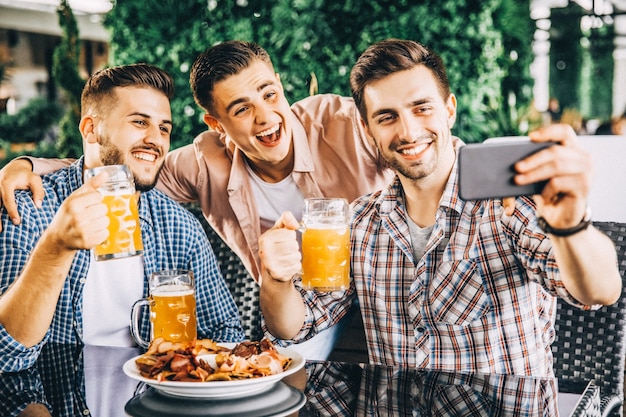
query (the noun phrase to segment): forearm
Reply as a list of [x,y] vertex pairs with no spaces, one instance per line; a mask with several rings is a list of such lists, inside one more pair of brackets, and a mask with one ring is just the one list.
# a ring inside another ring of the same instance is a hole
[[70,165],[76,160],[68,158],[62,159],[36,158],[36,157],[25,156],[15,160],[24,161],[30,163],[31,171],[39,175],[44,175],[53,172]]
[[617,265],[617,260],[614,246],[609,238],[593,227],[568,237],[558,237],[550,235],[553,245],[556,259],[565,287],[577,300],[586,305],[595,305],[599,304],[606,305],[613,304],[621,295],[622,280]]
[[304,302],[301,295],[291,281],[278,281],[264,275],[260,291],[260,306],[267,326],[272,335],[280,339],[292,339],[300,330],[304,324],[306,312]]
[[32,347],[43,339],[51,323],[59,297],[74,256],[75,251],[62,250],[45,232],[40,242],[33,251],[21,274],[0,298],[0,322],[11,336],[26,347]]

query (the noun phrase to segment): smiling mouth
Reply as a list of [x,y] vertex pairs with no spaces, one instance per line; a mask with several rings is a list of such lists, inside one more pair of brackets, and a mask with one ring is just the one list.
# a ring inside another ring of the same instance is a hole
[[424,151],[430,144],[431,143],[423,143],[418,145],[417,145],[398,150],[397,151],[403,155],[410,156],[414,156],[418,155]]
[[282,125],[280,123],[271,128],[261,132],[255,136],[257,140],[261,142],[266,145],[271,145],[271,146],[275,145],[280,141],[281,137],[281,129]]
[[132,152],[132,156],[136,159],[137,159],[148,162],[155,162],[157,158],[157,155],[150,153],[140,151]]

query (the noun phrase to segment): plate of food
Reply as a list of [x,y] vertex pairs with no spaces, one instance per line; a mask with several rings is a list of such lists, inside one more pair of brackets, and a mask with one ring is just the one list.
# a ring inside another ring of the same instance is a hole
[[153,387],[162,393],[182,397],[209,398],[220,398],[251,395],[269,389],[285,377],[294,374],[304,366],[305,360],[299,353],[286,348],[276,347],[267,339],[257,342],[227,343],[216,343],[208,339],[199,340],[193,343],[183,343],[173,344],[155,338],[146,353],[130,359],[123,365],[123,371],[129,377]]

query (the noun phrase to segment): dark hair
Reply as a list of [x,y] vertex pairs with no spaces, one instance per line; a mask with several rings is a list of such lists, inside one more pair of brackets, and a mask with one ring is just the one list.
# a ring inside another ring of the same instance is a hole
[[370,83],[381,79],[394,73],[411,69],[418,65],[423,65],[432,71],[443,99],[446,100],[450,94],[450,87],[444,64],[441,58],[429,49],[417,42],[409,40],[387,39],[370,46],[358,59],[351,71],[350,78],[351,92],[362,119],[367,120],[363,94],[365,87]]
[[114,100],[102,100],[106,98],[110,99],[114,97],[113,90],[117,87],[146,87],[153,88],[161,92],[171,100],[174,95],[174,84],[170,75],[166,72],[158,67],[147,64],[140,63],[138,64],[124,65],[106,68],[95,73],[88,79],[83,89],[81,97],[81,106],[83,114],[90,111],[94,108],[100,108],[105,101],[108,104],[114,103]]
[[259,60],[266,63],[273,68],[270,56],[261,46],[252,42],[234,40],[218,44],[207,49],[197,57],[191,69],[190,78],[190,86],[196,103],[208,113],[213,113],[213,91],[215,84],[231,76],[239,73],[250,66],[254,61]]

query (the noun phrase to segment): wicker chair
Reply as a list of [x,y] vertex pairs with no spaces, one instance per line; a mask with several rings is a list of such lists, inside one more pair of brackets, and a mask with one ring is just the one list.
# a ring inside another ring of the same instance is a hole
[[240,260],[229,247],[217,234],[207,222],[202,213],[198,205],[194,203],[182,205],[195,215],[202,225],[207,235],[223,276],[239,310],[241,322],[245,335],[248,340],[261,340],[262,336],[259,300],[259,289],[257,284],[245,268]]
[[[613,305],[604,307],[595,311],[583,311],[573,307],[559,299],[555,324],[556,338],[552,346],[555,373],[559,381],[576,380],[590,380],[600,388],[601,416],[622,416],[624,380],[624,369],[626,350],[626,283],[621,298]],[[624,281],[626,266],[626,223],[606,222],[595,222],[595,226],[609,236],[616,246],[620,272]]]

